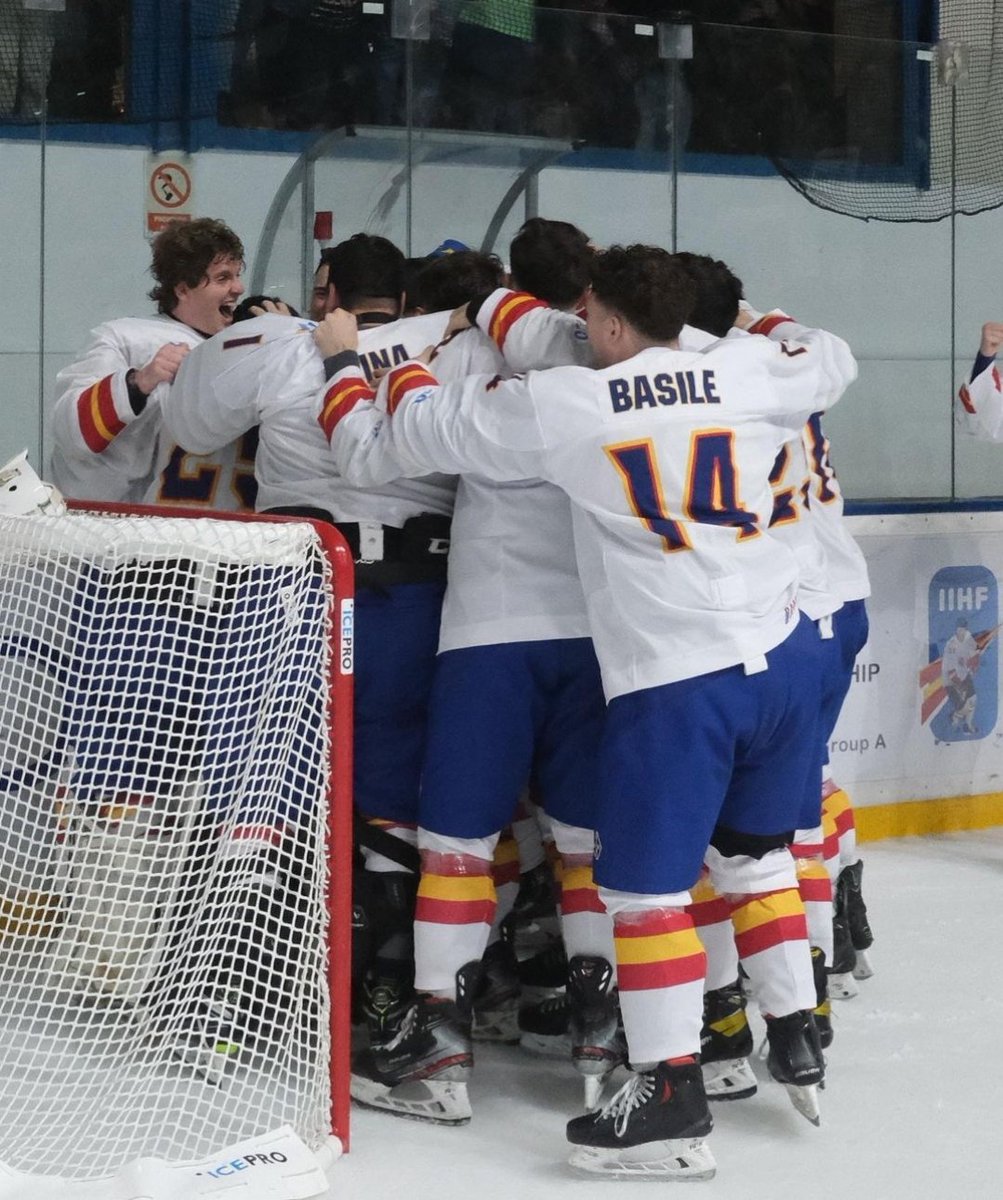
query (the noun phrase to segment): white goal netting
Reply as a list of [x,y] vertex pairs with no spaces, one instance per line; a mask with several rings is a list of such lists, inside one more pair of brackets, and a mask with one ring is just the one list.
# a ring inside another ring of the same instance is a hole
[[319,1146],[331,1131],[331,1005],[328,985],[332,632],[336,601],[330,561],[309,523],[73,513],[63,516],[0,517],[0,1163],[11,1172],[87,1181],[110,1176],[141,1157],[191,1163],[252,1137],[289,1126],[307,1146]]

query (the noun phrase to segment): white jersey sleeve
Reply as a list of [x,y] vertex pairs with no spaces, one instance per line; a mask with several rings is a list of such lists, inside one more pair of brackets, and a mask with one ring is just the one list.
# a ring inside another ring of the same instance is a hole
[[[865,558],[847,528],[843,517],[844,499],[830,456],[830,447],[822,428],[822,413],[838,399],[857,376],[857,364],[846,342],[829,332],[804,326],[780,311],[767,314],[748,329],[750,334],[761,334],[780,344],[790,363],[797,367],[798,349],[805,345],[815,351],[819,366],[816,392],[809,415],[798,436],[800,444],[789,443],[789,464],[807,468],[807,481],[802,491],[787,503],[783,494],[778,495],[778,503],[786,508],[787,517],[803,497],[812,533],[821,551],[822,559],[810,552],[806,540],[801,540],[802,570],[807,596],[805,606],[810,615],[823,614],[830,595],[837,603],[866,598],[871,592]],[[784,482],[774,480],[782,488]]]
[[[328,381],[319,399],[319,420],[331,443],[331,450],[340,475],[358,487],[377,487],[392,480],[425,475],[427,471],[409,468],[396,457],[385,422],[386,404],[384,397],[378,400],[368,380],[359,382],[349,395],[343,394],[334,380]],[[499,375],[508,373],[504,359],[491,341],[475,329],[451,337],[436,346],[429,370],[440,383],[453,383],[470,375]],[[363,331],[359,338],[361,364],[367,375],[373,352],[368,346],[367,331]]]
[[[857,363],[848,345],[842,338],[825,330],[804,326],[782,312],[773,312],[762,317],[748,329],[750,335],[763,335],[777,344],[779,353],[772,372],[777,379],[792,383],[795,388],[806,387],[806,413],[823,412],[834,404],[857,377]],[[807,372],[814,373],[814,393],[808,392]]]
[[956,420],[958,428],[969,435],[984,440],[1003,441],[1003,383],[995,362],[990,361],[975,376],[959,386]]
[[54,483],[71,498],[122,501],[140,500],[152,480],[160,433],[160,403],[167,385],[157,386],[140,414],[134,412],[130,403],[126,378],[129,369],[144,367],[162,347],[172,342],[195,347],[203,341],[202,336],[183,324],[165,316],[146,318],[123,318],[107,322],[93,330],[91,342],[81,357],[58,373],[51,422],[53,445],[50,470]]
[[573,365],[594,366],[594,357],[584,321],[576,315],[555,309],[529,294],[502,288],[495,291],[483,302],[477,313],[476,324],[495,344],[511,370],[517,373],[554,366]]

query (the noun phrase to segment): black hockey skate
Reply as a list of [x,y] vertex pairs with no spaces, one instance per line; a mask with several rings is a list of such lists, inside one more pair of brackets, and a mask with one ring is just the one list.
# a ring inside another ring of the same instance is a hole
[[746,1014],[746,1000],[740,981],[736,980],[733,984],[706,992],[704,998],[704,1024],[701,1033],[701,1062],[707,1099],[729,1101],[750,1097],[757,1092],[757,1082],[748,1060],[753,1050],[753,1038]]
[[237,995],[228,995],[220,991],[214,996],[192,1002],[172,1020],[172,1056],[208,1083],[219,1086],[247,1057],[249,1040],[245,1022],[242,1018],[240,1000]]
[[566,986],[568,973],[568,961],[562,940],[556,937],[536,953],[517,962],[516,967],[520,984],[524,990],[544,994],[550,994]]
[[705,1095],[700,1065],[696,1060],[682,1063],[661,1062],[651,1069],[635,1073],[599,1111],[573,1119],[567,1125],[567,1139],[577,1147],[568,1161],[578,1170],[610,1177],[705,1179],[713,1177],[717,1166],[703,1138],[710,1133],[713,1124]]
[[489,1041],[512,1044],[519,1041],[518,1013],[521,988],[515,960],[510,946],[502,939],[488,946],[482,959],[481,981],[475,994],[472,1035],[475,1041]]
[[557,890],[551,865],[546,861],[522,874],[518,894],[512,909],[502,924],[502,935],[512,948],[517,959],[529,958],[560,936],[560,923],[557,908]]
[[351,1095],[358,1103],[408,1118],[450,1125],[466,1124],[471,1116],[466,1084],[473,1062],[471,1031],[472,996],[479,974],[479,964],[469,964],[457,973],[457,1002],[421,993],[417,995],[404,1017],[399,1034],[384,1046],[371,1048],[358,1054],[352,1064]]
[[822,1049],[828,1048],[833,1041],[832,1012],[831,1002],[828,995],[828,974],[826,968],[824,951],[818,947],[811,947],[811,954],[817,1002],[813,1014]]
[[570,1005],[569,1031],[572,1045],[572,1060],[585,1081],[585,1107],[589,1112],[597,1107],[604,1083],[612,1072],[627,1061],[627,1047],[620,1014],[617,992],[613,985],[613,968],[606,959],[598,956],[575,955],[570,960],[566,995]]
[[400,970],[394,971],[389,964],[372,968],[363,979],[360,990],[360,1009],[367,1031],[370,1046],[384,1046],[399,1033],[406,1013],[414,1001],[413,980],[413,969],[407,964],[400,964]]
[[873,974],[867,953],[874,940],[868,917],[867,908],[862,895],[862,881],[863,861],[859,861],[840,870],[837,881],[835,902],[837,911],[843,914],[856,959],[853,974],[856,979],[867,979]]
[[817,1090],[824,1080],[824,1061],[818,1034],[812,1013],[806,1010],[779,1017],[766,1017],[766,1025],[769,1048],[767,1064],[771,1076],[785,1086],[796,1110],[817,1126],[820,1122]]
[[568,1060],[571,1056],[572,1046],[570,1034],[570,1002],[565,994],[561,993],[520,1009],[518,1016],[518,1024],[520,1032],[520,1045],[526,1049],[543,1056]]
[[853,946],[846,916],[845,907],[841,907],[837,890],[833,919],[833,935],[834,943],[832,964],[828,966],[828,996],[833,999],[849,999],[855,997],[859,992],[855,979],[857,963],[857,953]]

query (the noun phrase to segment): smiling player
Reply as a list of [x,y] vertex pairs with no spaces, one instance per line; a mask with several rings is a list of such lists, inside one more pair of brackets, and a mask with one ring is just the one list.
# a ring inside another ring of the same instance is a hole
[[72,364],[59,373],[53,419],[52,476],[67,497],[96,500],[174,502],[232,509],[247,507],[236,488],[218,487],[224,468],[240,469],[236,458],[194,464],[161,439],[160,399],[189,349],[232,323],[234,307],[243,293],[243,246],[238,236],[221,221],[207,218],[169,225],[153,242],[151,271],[157,284],[149,294],[158,306],[157,316],[113,319],[94,328],[87,350]]

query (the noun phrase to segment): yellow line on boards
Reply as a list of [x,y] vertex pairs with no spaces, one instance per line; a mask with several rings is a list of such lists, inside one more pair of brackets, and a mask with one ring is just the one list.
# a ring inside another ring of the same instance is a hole
[[1003,791],[981,795],[949,797],[941,799],[910,801],[853,808],[859,841],[873,841],[886,838],[951,832],[980,829],[1003,824]]

